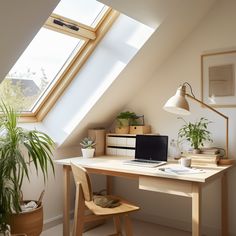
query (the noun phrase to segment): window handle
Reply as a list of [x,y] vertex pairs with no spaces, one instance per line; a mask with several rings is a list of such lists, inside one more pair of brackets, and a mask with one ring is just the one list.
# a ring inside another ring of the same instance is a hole
[[76,25],[67,24],[63,22],[60,20],[55,19],[54,18],[53,23],[63,27],[64,26],[72,30],[77,31],[79,30],[79,27],[75,26]]

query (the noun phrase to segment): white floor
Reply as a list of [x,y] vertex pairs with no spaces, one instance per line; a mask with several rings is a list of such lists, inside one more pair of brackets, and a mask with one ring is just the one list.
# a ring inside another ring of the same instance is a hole
[[[133,235],[136,236],[166,236],[189,236],[192,234],[189,232],[183,231],[170,228],[154,224],[136,220],[132,220],[133,228]],[[108,235],[114,233],[114,229],[113,226],[112,221],[111,221],[107,223],[94,229],[88,231],[83,234],[83,236],[101,236]],[[40,235],[42,236],[62,236],[62,226],[61,224],[57,226],[56,226],[45,231]]]

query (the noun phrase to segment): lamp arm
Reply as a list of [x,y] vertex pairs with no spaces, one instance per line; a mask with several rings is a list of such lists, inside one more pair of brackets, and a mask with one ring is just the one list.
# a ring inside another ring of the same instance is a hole
[[223,114],[212,107],[201,101],[191,95],[186,93],[186,96],[192,99],[193,100],[197,101],[197,102],[206,107],[214,112],[218,114],[226,119],[228,119],[228,117]]
[[222,117],[226,120],[226,146],[225,157],[228,158],[228,138],[229,134],[228,136],[229,124],[229,118],[223,114],[212,107],[203,102],[189,94],[186,93],[185,95],[191,99],[197,102],[205,107],[206,107],[216,113]]

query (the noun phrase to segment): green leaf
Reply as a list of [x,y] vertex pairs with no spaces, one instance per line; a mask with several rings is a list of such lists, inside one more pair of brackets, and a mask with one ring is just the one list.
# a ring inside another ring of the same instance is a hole
[[30,180],[29,171],[29,165],[32,164],[35,166],[37,173],[41,171],[46,182],[48,174],[48,167],[50,166],[55,174],[54,166],[52,160],[52,151],[56,145],[51,138],[46,134],[35,130],[31,131],[24,130],[23,128],[17,126],[18,122],[18,114],[10,107],[9,107],[2,102],[0,105],[0,109],[3,113],[0,117],[0,131],[2,135],[0,137],[0,216],[0,225],[6,223],[7,218],[12,211],[19,212],[20,210],[20,205],[19,201],[22,184],[24,178]]
[[199,147],[204,145],[204,141],[212,141],[211,137],[211,133],[207,130],[209,122],[210,123],[212,123],[205,118],[203,117],[200,118],[200,120],[195,122],[196,123],[186,122],[183,118],[179,117],[178,118],[178,119],[182,119],[184,121],[184,125],[179,129],[178,136],[178,142],[182,142],[186,141],[190,142],[190,145],[195,148],[199,148]]

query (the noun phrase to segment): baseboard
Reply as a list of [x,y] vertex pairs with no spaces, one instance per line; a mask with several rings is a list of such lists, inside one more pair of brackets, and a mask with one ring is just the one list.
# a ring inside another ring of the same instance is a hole
[[136,212],[133,216],[132,218],[139,220],[156,224],[161,225],[168,227],[190,232],[191,230],[191,224],[190,224],[187,222],[176,220],[168,219],[170,218],[165,218],[160,216],[148,214],[143,212]]
[[[43,226],[43,230],[46,230],[55,226],[59,224],[62,224],[63,222],[63,215],[58,215],[58,216],[45,220]],[[74,211],[71,211],[70,214],[70,219],[74,218],[73,217],[73,215]]]
[[[182,221],[163,217],[155,215],[151,215],[143,212],[138,212],[133,215],[133,218],[139,220],[156,224],[171,228],[173,228],[185,231],[191,232],[191,222]],[[212,236],[220,236],[221,234],[220,229],[218,228],[211,227],[204,225],[202,227],[202,231],[203,235]],[[229,234],[231,235],[233,236],[233,234]]]
[[[141,213],[137,212],[134,214],[132,214],[132,218],[142,221],[148,222],[160,225],[171,228],[173,228],[185,231],[191,232],[191,224],[190,222],[175,220],[167,218],[165,218],[160,216],[147,214],[143,212]],[[63,223],[63,215],[59,215],[57,216],[52,218],[44,221],[44,225],[43,230],[46,230],[55,226]],[[220,229],[219,229],[203,225],[202,228],[203,236],[221,236]],[[70,217],[72,220],[73,216],[73,211],[71,211],[70,213]],[[230,233],[229,232],[229,236],[236,236],[236,234]]]
[[[45,220],[43,226],[43,231],[51,228],[63,223],[63,215],[58,215],[58,216]],[[93,222],[89,222],[85,223],[84,228],[84,232],[105,223],[105,221],[103,218],[102,220],[98,220]],[[70,211],[70,219],[73,219],[74,214],[74,210]],[[86,210],[85,214],[88,215],[88,214],[92,214],[91,211],[87,210]]]

